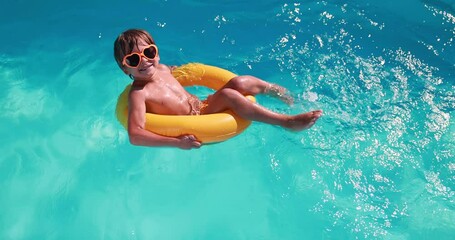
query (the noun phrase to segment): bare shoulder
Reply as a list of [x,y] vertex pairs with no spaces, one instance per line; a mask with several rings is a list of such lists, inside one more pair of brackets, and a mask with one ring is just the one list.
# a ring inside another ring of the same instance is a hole
[[144,87],[138,87],[132,86],[132,87],[129,93],[129,100],[130,102],[134,102],[142,100],[142,102],[145,98],[145,96]]
[[175,65],[170,65],[160,64],[160,70],[170,71],[171,72],[176,68],[178,67]]

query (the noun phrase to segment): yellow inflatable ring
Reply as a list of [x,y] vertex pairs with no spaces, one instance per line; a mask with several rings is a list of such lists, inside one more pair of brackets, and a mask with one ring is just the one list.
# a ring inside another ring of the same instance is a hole
[[[211,143],[224,141],[237,135],[244,131],[251,123],[251,121],[243,119],[238,116],[231,111],[224,111],[226,112],[203,115],[162,115],[146,113],[146,118],[145,129],[154,133],[166,136],[175,137],[186,134],[191,134],[195,135],[197,139],[203,143]],[[184,86],[191,86],[196,85],[205,86],[217,90],[226,84],[231,79],[237,75],[227,70],[212,66],[196,63],[191,63],[178,67],[172,71],[173,76]],[[123,92],[119,96],[116,108],[116,116],[120,123],[127,129],[128,119],[128,97],[131,85],[128,85]],[[251,96],[247,96],[250,100],[254,102],[255,98]]]

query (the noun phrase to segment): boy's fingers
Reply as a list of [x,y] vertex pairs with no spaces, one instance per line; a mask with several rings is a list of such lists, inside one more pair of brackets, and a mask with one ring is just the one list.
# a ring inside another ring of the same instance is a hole
[[197,147],[197,148],[201,147],[202,143],[201,145],[201,142],[200,142],[195,139],[193,142],[193,146]]

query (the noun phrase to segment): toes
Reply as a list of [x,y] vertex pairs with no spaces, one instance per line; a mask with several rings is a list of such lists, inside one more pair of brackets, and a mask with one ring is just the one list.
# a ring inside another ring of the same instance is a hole
[[323,111],[321,110],[314,110],[316,111],[312,111],[313,117],[318,118],[321,116],[322,116]]

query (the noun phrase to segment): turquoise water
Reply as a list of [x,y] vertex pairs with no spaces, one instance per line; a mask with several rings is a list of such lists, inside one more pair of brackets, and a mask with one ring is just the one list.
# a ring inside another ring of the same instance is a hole
[[[455,47],[455,3],[451,0],[319,1],[315,2],[257,1],[143,1],[80,1],[63,3],[59,1],[11,1],[2,4],[0,12],[0,76],[3,86],[0,90],[0,153],[0,239],[455,239]],[[222,67],[240,74],[250,74],[286,86],[296,98],[296,104],[291,108],[273,99],[259,96],[259,103],[286,114],[323,108],[325,114],[312,129],[297,134],[256,122],[240,136],[225,142],[189,151],[167,148],[147,148],[130,146],[124,131],[114,117],[116,98],[130,80],[118,68],[113,59],[112,42],[120,32],[131,27],[145,28],[152,33],[159,46],[162,63],[175,64],[201,62]]]

